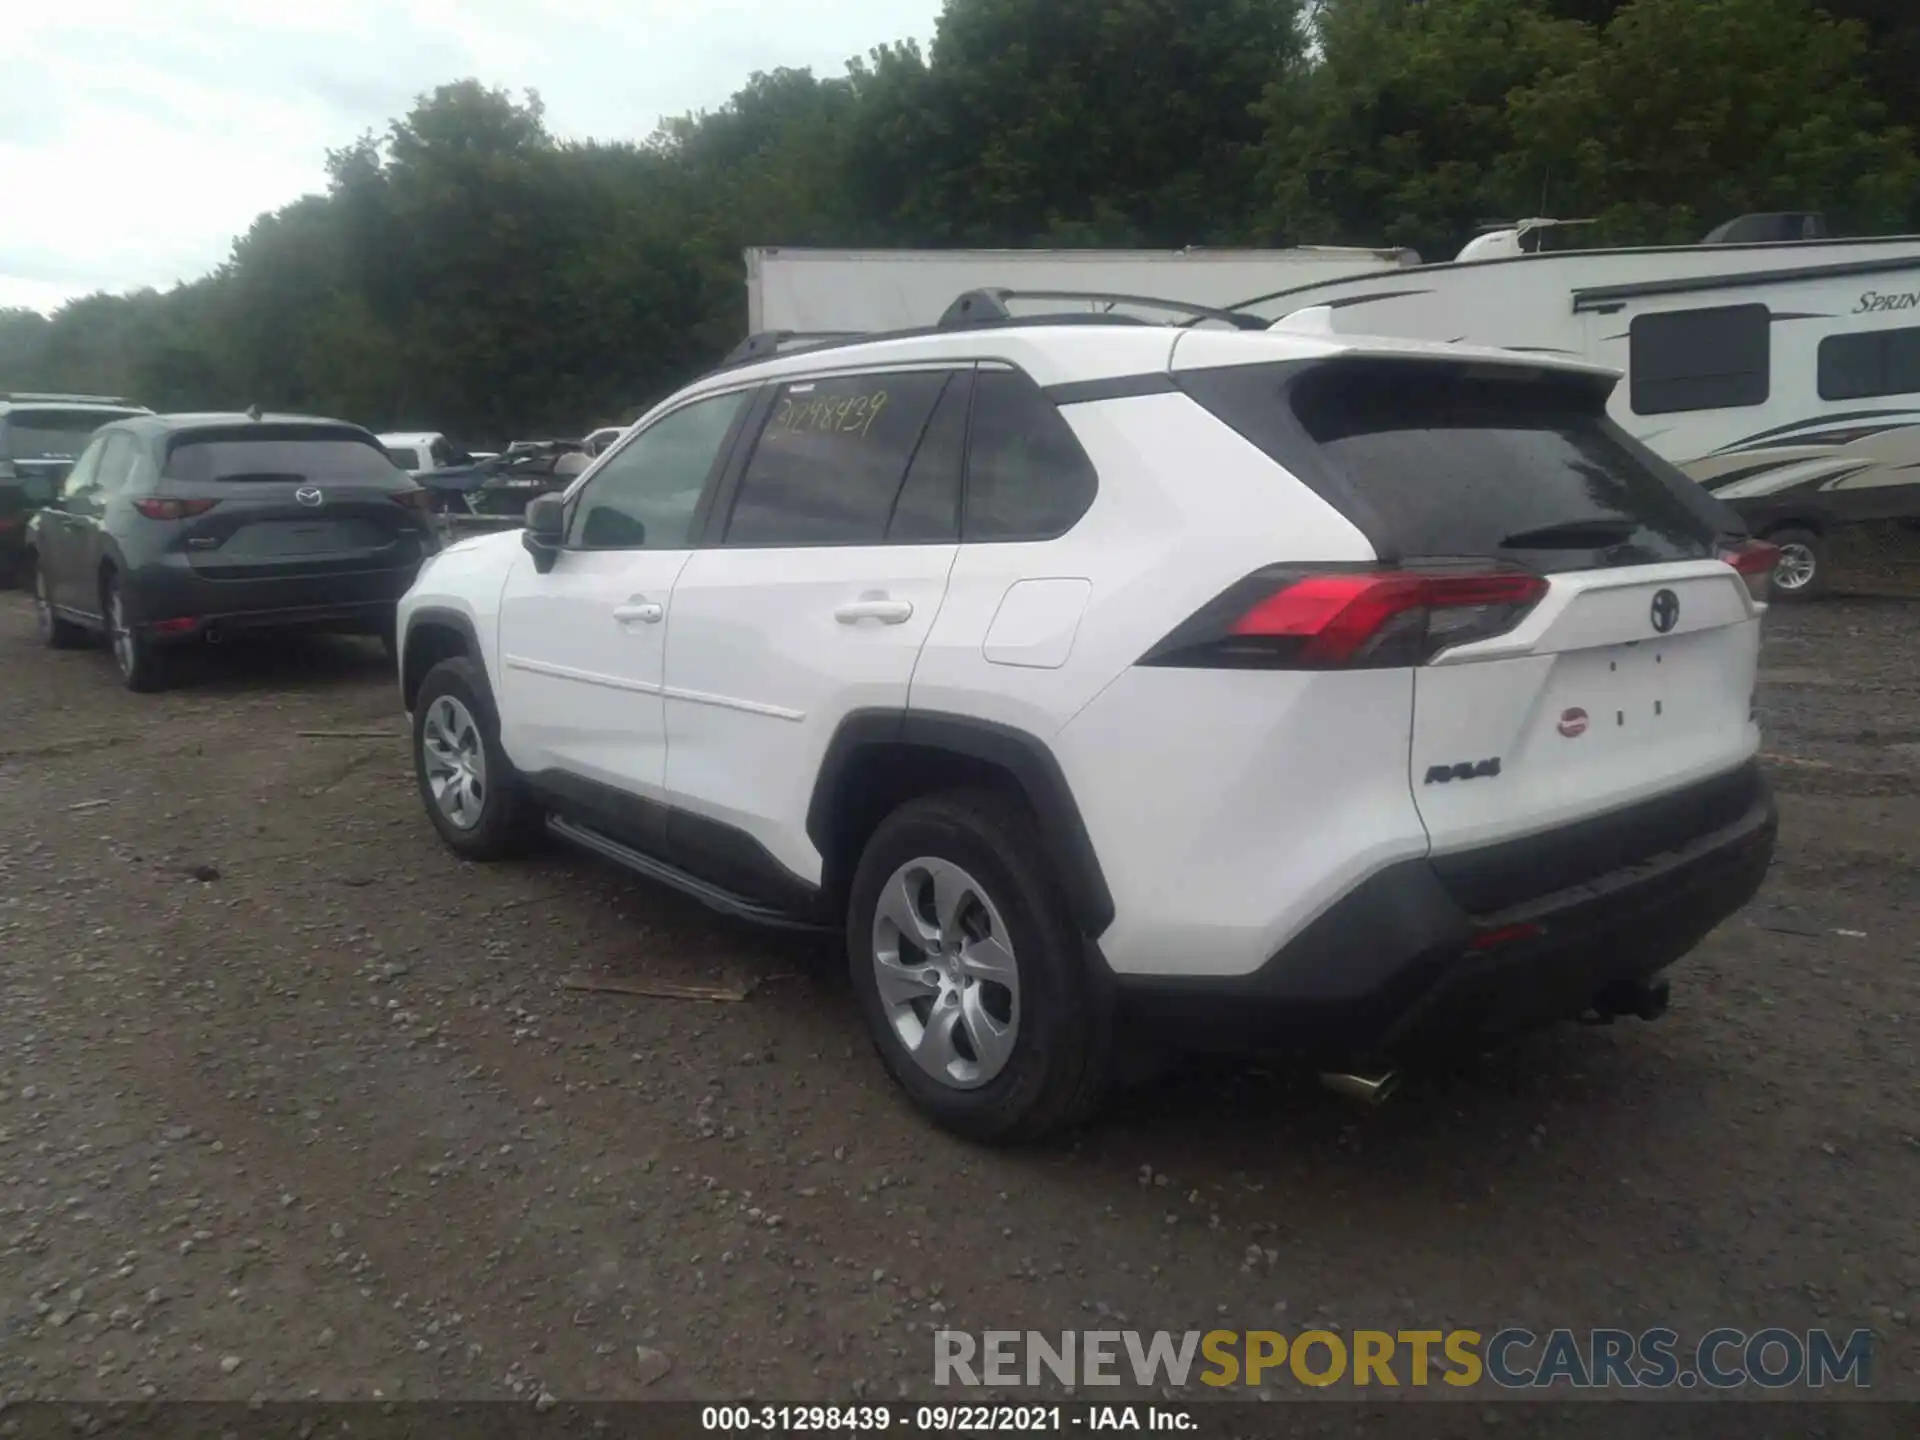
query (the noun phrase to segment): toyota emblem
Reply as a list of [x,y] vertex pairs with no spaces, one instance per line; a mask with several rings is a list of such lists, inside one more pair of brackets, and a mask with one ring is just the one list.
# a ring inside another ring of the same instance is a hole
[[1577,738],[1585,733],[1589,725],[1589,716],[1583,708],[1572,707],[1563,711],[1557,726],[1559,734],[1569,739]]
[[308,486],[295,490],[294,497],[298,503],[310,507],[318,507],[324,502],[323,492],[315,487]]
[[1653,597],[1650,609],[1651,622],[1656,632],[1664,634],[1673,630],[1679,618],[1680,606],[1677,595],[1671,589],[1660,589]]

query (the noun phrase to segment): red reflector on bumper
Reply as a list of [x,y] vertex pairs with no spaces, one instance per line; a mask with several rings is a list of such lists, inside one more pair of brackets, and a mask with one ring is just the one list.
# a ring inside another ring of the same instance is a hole
[[199,623],[197,618],[187,617],[150,622],[145,628],[153,633],[168,634],[184,633],[193,630]]
[[1470,941],[1468,948],[1474,951],[1483,951],[1503,945],[1540,937],[1545,933],[1541,926],[1529,923],[1519,923],[1501,927],[1483,932]]

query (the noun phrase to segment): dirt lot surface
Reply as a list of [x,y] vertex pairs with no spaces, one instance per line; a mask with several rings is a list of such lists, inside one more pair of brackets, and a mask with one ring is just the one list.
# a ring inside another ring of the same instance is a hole
[[[1118,1099],[1095,1127],[1046,1150],[982,1152],[934,1132],[899,1100],[868,1050],[848,995],[808,942],[768,939],[579,857],[471,868],[439,846],[412,790],[394,689],[375,648],[350,641],[208,653],[180,688],[148,698],[122,692],[103,653],[38,650],[24,597],[0,594],[0,1396],[890,1398],[929,1393],[933,1329],[1645,1326],[1875,1329],[1877,1390],[1916,1396],[1920,1299],[1920,604],[1841,601],[1774,615],[1761,697],[1785,819],[1768,889],[1682,967],[1666,1020],[1553,1032],[1445,1075],[1415,1077],[1385,1109],[1364,1112],[1302,1078],[1247,1067],[1186,1071]],[[578,976],[758,986],[744,1002],[710,1004],[568,989]]]

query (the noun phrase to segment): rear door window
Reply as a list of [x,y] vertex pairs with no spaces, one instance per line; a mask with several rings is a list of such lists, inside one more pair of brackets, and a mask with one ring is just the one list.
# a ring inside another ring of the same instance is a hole
[[730,546],[878,545],[886,540],[911,465],[952,373],[930,370],[828,377],[783,385],[739,484],[723,543]]
[[388,453],[394,465],[403,470],[416,471],[423,468],[419,452],[413,449],[388,447]]
[[95,482],[102,494],[114,494],[124,489],[133,470],[137,454],[137,447],[132,437],[123,432],[108,435]]

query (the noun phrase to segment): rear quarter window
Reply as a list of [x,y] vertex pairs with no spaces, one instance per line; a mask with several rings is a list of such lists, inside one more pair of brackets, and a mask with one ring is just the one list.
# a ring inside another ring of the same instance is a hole
[[984,367],[977,374],[972,401],[962,533],[967,542],[980,543],[1047,540],[1066,534],[1090,509],[1098,489],[1098,473],[1064,417],[1030,377],[1018,371]]

